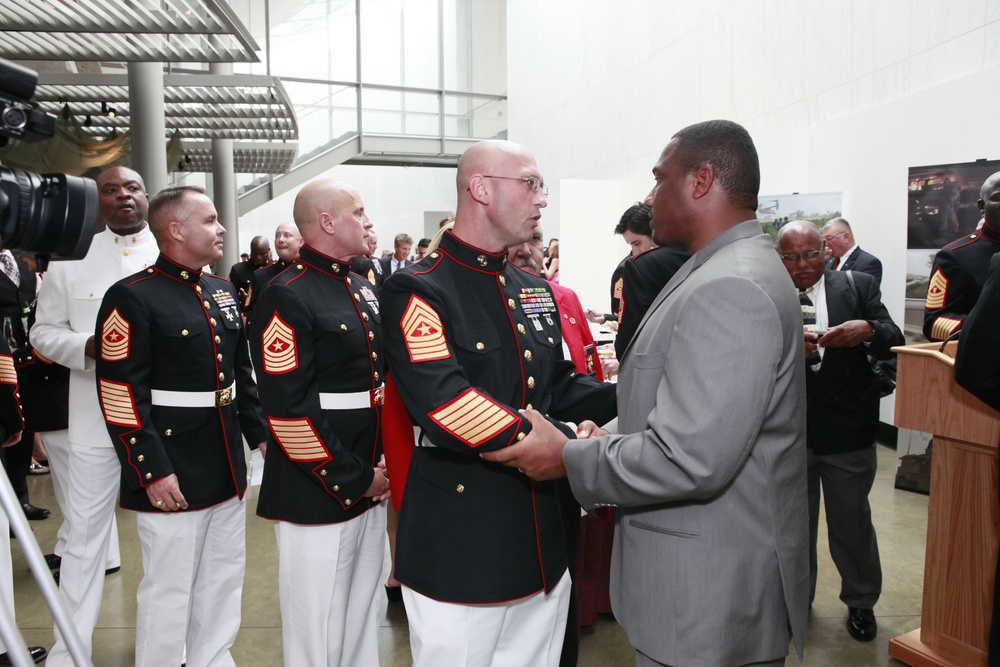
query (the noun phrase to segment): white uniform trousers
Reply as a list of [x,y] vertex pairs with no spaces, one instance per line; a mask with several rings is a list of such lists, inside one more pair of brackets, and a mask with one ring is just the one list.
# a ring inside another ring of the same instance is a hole
[[[0,508],[0,603],[5,606],[12,619],[14,618],[14,606],[12,564],[10,537],[10,528],[8,516],[1,505]],[[0,653],[6,653],[6,645],[0,637]]]
[[235,665],[230,651],[241,625],[241,598],[245,569],[246,551],[245,530],[246,526],[245,501],[234,497],[219,504],[202,510],[184,512],[136,513],[144,570],[144,574],[137,591],[136,667],[176,667],[182,663],[187,646],[187,667],[231,667]]
[[525,598],[502,604],[458,604],[439,601],[422,595],[404,585],[402,590],[410,631],[410,641],[414,667],[558,667],[564,637],[571,591],[571,578],[567,570],[550,594],[540,592]]
[[[92,656],[92,636],[99,615],[103,593],[106,567],[120,482],[120,464],[114,449],[110,447],[94,447],[71,443],[69,449],[67,507],[62,509],[66,514],[69,526],[60,569],[60,589],[87,656]],[[47,667],[73,667],[73,661],[57,627],[54,631],[56,641],[46,662]]]
[[[70,471],[69,467],[70,445],[67,429],[39,433],[47,454],[55,498],[64,519],[58,531],[53,553],[61,556],[64,552],[69,529],[69,482]],[[116,518],[113,514],[113,522],[106,569],[111,569],[120,566],[121,562]]]
[[371,508],[362,515],[343,523],[320,525],[299,525],[286,522],[275,522],[275,530],[279,554],[279,593],[282,621],[283,654],[285,667],[378,667],[378,604],[376,594],[381,577],[384,556],[386,513],[383,505]]

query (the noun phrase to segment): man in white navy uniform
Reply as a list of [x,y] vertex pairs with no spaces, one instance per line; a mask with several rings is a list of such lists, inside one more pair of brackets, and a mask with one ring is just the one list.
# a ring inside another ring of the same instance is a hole
[[[148,198],[141,175],[126,167],[111,167],[97,176],[101,216],[108,228],[95,236],[86,257],[80,261],[52,262],[41,286],[31,339],[37,353],[71,369],[68,430],[64,438],[55,433],[45,434],[44,442],[56,475],[67,480],[67,507],[60,508],[68,525],[65,549],[61,555],[60,588],[87,655],[91,655],[93,631],[98,618],[103,592],[105,570],[120,565],[114,503],[119,489],[120,466],[105,426],[98,400],[94,370],[94,326],[104,293],[115,282],[152,264],[159,253],[146,221]],[[56,642],[46,663],[52,666],[73,665],[68,649],[56,627]]]

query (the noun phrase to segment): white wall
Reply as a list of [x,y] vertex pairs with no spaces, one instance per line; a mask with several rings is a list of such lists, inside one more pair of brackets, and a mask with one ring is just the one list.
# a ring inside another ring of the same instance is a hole
[[[618,217],[587,226],[576,216],[563,215],[568,198],[559,185],[564,180],[606,180],[619,184],[619,212],[646,195],[651,185],[650,168],[671,134],[690,123],[720,117],[743,123],[755,138],[762,164],[762,192],[843,191],[845,211],[861,243],[886,262],[885,295],[893,315],[902,323],[905,237],[905,174],[908,166],[1000,157],[1000,134],[986,116],[1000,107],[1000,4],[994,0],[886,0],[875,3],[861,0],[712,0],[692,3],[669,0],[547,0],[508,0],[509,138],[532,149],[553,193],[542,221],[547,236],[582,235],[586,240],[580,254],[561,253],[561,264],[569,275],[577,262],[609,276],[620,255],[608,249],[609,233]],[[580,293],[584,304],[606,301],[605,289],[594,294]]]
[[[911,166],[1000,158],[1000,137],[995,120],[1000,104],[1000,5],[996,0],[810,0],[705,0],[696,3],[667,0],[547,0],[508,0],[509,138],[532,149],[553,192],[542,220],[547,236],[560,236],[562,270],[568,279],[589,271],[609,277],[625,246],[609,249],[609,231],[618,219],[597,220],[577,213],[576,192],[560,184],[597,179],[618,186],[618,212],[645,196],[651,185],[650,169],[672,134],[692,122],[727,117],[745,125],[755,140],[761,160],[763,193],[841,191],[845,214],[861,245],[883,260],[883,300],[900,326],[904,319],[907,168]],[[588,279],[577,289],[585,306],[607,301],[607,286],[596,289]],[[883,402],[883,420],[890,419],[891,402]]]

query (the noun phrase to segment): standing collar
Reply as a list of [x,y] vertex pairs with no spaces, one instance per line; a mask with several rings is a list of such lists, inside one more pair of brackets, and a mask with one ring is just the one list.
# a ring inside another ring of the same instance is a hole
[[493,273],[503,272],[507,266],[507,254],[506,250],[500,253],[492,253],[468,244],[461,240],[450,231],[445,233],[441,240],[439,248],[429,255],[433,258],[442,251],[460,264],[479,271]]
[[336,277],[343,278],[349,277],[350,271],[350,262],[346,262],[326,255],[316,250],[310,246],[304,244],[300,249],[300,254],[297,262],[306,264],[313,268]]
[[202,273],[201,269],[192,269],[181,265],[175,262],[161,253],[158,257],[155,263],[156,269],[162,273],[178,281],[191,285],[195,285],[200,281]]

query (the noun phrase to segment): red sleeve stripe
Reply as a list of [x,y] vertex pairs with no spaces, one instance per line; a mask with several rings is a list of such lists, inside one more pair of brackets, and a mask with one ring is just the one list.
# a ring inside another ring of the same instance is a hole
[[277,441],[291,461],[298,462],[323,461],[330,459],[330,456],[308,418],[294,419],[284,419],[268,417],[268,422]]
[[507,409],[481,394],[474,389],[470,389],[453,401],[429,415],[439,425],[455,437],[473,448],[498,435],[518,421],[517,417],[510,413]]
[[110,424],[126,427],[139,427],[140,425],[137,415],[135,405],[130,386],[126,384],[109,381],[102,378],[99,382],[101,403],[105,419]]

